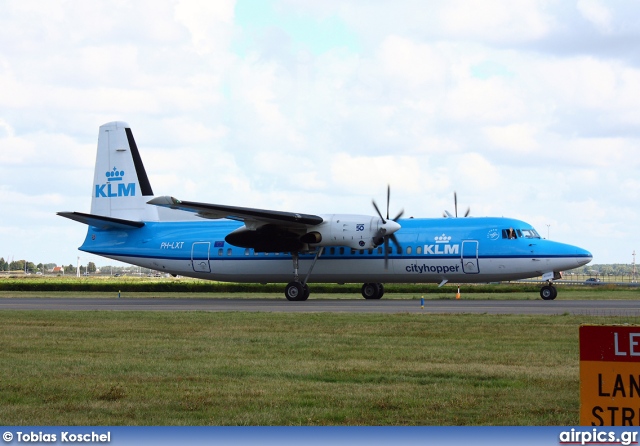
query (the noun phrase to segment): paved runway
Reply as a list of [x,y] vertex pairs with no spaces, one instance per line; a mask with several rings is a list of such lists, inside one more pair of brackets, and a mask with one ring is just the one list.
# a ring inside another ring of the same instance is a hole
[[93,311],[98,310],[121,311],[210,311],[214,312],[233,311],[264,312],[326,312],[349,313],[418,313],[459,314],[466,313],[546,315],[566,314],[596,316],[640,316],[640,302],[632,300],[556,300],[552,301],[532,300],[426,300],[423,310],[420,306],[420,301],[392,299],[372,300],[357,299],[349,300],[333,300],[313,299],[303,302],[290,302],[283,299],[147,299],[61,298],[1,298],[0,303],[0,310],[76,310]]

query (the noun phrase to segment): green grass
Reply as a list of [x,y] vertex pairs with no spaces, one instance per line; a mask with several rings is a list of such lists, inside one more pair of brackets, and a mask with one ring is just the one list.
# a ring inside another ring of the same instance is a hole
[[[124,299],[139,298],[157,299],[161,298],[178,299],[221,299],[225,298],[242,299],[284,299],[284,284],[276,291],[250,292],[232,292],[224,291],[202,292],[163,292],[133,291],[121,290],[120,297]],[[627,300],[640,300],[640,289],[620,289],[612,290],[605,287],[590,287],[572,288],[558,287],[558,300],[599,300],[604,299]],[[41,291],[37,290],[25,291],[0,290],[0,298],[118,298],[118,291]],[[471,292],[466,285],[461,287],[461,299],[466,300],[541,300],[538,288],[526,291],[496,292],[495,287],[478,290],[481,286],[470,285],[476,288]],[[411,285],[416,288],[411,292],[395,292],[392,285],[384,287],[391,290],[385,293],[383,299],[409,299],[418,300],[423,297],[427,300],[438,300],[455,299],[457,289],[453,287],[445,287],[440,289],[422,288],[418,285]],[[363,299],[358,287],[352,287],[342,292],[335,292],[329,293],[322,290],[322,285],[310,284],[311,295],[309,299]]]
[[4,311],[0,313],[0,344],[3,350],[0,365],[0,424],[9,425],[577,425],[579,420],[578,327],[581,323],[638,322],[637,318],[606,318],[567,316],[416,315],[240,313],[77,312]]

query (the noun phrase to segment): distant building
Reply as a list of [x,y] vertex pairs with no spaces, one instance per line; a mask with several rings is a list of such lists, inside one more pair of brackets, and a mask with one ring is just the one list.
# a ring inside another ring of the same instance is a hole
[[61,267],[57,266],[53,268],[52,271],[53,274],[64,274],[64,267]]

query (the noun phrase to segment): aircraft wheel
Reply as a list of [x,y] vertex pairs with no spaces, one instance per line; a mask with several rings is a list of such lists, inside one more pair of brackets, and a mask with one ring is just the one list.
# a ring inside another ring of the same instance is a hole
[[304,294],[304,289],[303,285],[299,282],[290,282],[285,289],[285,297],[290,301],[295,301],[306,300],[303,298]]
[[545,300],[554,300],[557,296],[557,289],[554,287],[550,285],[546,285],[541,288],[540,292],[540,296]]
[[309,288],[307,284],[304,284],[303,287],[303,293],[300,299],[298,300],[303,301],[307,300],[310,294],[310,292]]
[[374,283],[365,283],[362,287],[362,294],[365,299],[380,299],[384,293],[384,288],[382,284]]
[[364,283],[361,290],[362,296],[366,299],[375,299],[378,291],[376,284],[372,283]]

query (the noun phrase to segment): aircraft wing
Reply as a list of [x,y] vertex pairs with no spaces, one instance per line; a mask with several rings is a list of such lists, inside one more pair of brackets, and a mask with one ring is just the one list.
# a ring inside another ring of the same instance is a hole
[[316,226],[324,221],[322,217],[314,215],[250,208],[204,203],[186,201],[182,201],[170,196],[161,196],[148,201],[148,204],[195,213],[201,217],[211,219],[218,219],[225,218],[244,222],[247,227],[258,226],[265,224],[269,224],[291,228]]

